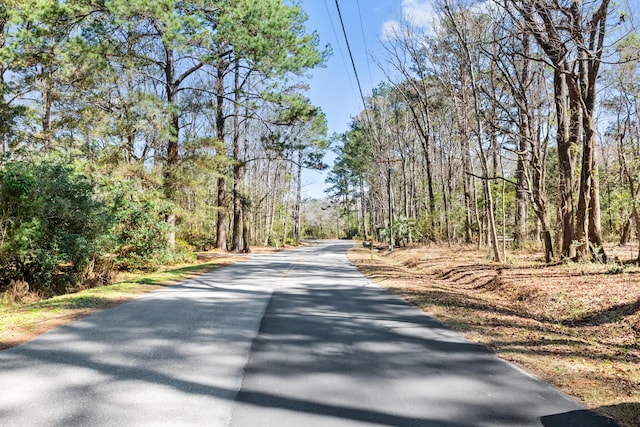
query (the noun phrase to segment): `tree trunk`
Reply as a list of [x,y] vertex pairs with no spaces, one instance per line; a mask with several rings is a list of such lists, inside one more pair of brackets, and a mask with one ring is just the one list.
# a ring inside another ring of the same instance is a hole
[[639,243],[638,250],[638,255],[636,259],[636,264],[640,264],[640,211],[639,213],[636,204],[636,202],[634,201],[632,209],[632,213],[633,221],[635,224],[636,231],[636,235],[638,238]]
[[403,153],[401,160],[402,174],[403,198],[403,214],[405,218],[409,218],[409,190],[407,172],[407,162],[406,158]]
[[218,207],[217,220],[217,232],[216,247],[223,251],[227,251],[227,230],[228,226],[227,207],[227,200],[226,177],[219,177],[217,181],[217,195]]
[[[586,260],[589,255],[589,245],[590,241],[589,228],[589,221],[590,215],[589,210],[591,206],[592,186],[593,153],[591,145],[585,141],[583,148],[581,169],[579,197],[576,216],[576,233],[575,238],[578,242],[576,250],[576,256],[578,260]],[[585,139],[589,138],[585,135]]]
[[[217,226],[216,247],[221,250],[227,251],[227,230],[228,226],[226,178],[224,173],[217,179]],[[226,64],[222,58],[219,58],[218,63],[215,89],[216,95],[216,127],[218,140],[224,143],[225,139],[225,124],[224,103],[225,95],[224,80],[226,68]]]
[[572,138],[570,137],[568,95],[568,90],[565,71],[557,68],[554,72],[554,99],[556,108],[557,130],[557,143],[559,167],[559,194],[560,198],[559,209],[562,231],[562,246],[561,253],[563,257],[572,258],[575,256],[575,249],[572,243],[575,238],[574,213],[573,202],[573,180],[574,173],[572,149],[574,145]]
[[232,251],[238,254],[241,250],[241,224],[242,220],[241,193],[242,171],[242,163],[240,157],[240,122],[239,118],[240,110],[239,64],[239,60],[236,58],[234,70],[234,95],[233,118],[233,211]]
[[[448,203],[449,197],[452,191],[452,175],[453,175],[451,162],[447,162],[447,178],[445,179],[443,173],[442,187],[443,195],[444,211],[445,227],[448,246],[450,247],[452,243],[452,237],[456,237],[452,235],[451,227],[449,219],[450,215],[449,202]],[[442,153],[440,157],[440,168],[444,171],[444,153]]]
[[582,49],[581,53],[582,59],[579,70],[581,79],[583,100],[583,124],[585,140],[585,146],[589,146],[591,157],[590,169],[591,175],[588,226],[588,239],[593,258],[600,262],[606,262],[607,257],[604,251],[601,224],[599,177],[595,155],[596,143],[596,131],[595,115],[597,94],[596,85],[604,42],[609,0],[602,0],[600,7],[593,16],[589,26],[588,48],[594,57],[589,57],[588,53]]
[[270,242],[270,236],[273,224],[275,220],[275,209],[272,205],[270,198],[271,197],[267,197],[266,200],[265,218],[264,239],[264,246],[269,246]]
[[361,216],[363,231],[363,240],[367,240],[369,235],[366,222],[366,197],[364,189],[364,180],[362,176],[360,176],[359,179],[360,194],[361,204]]
[[544,244],[545,254],[545,261],[546,263],[550,263],[554,255],[553,252],[553,245],[551,233],[549,230],[544,229],[545,225],[546,224],[542,223],[543,228],[542,233],[543,240]]
[[480,93],[476,80],[475,71],[472,60],[466,41],[454,25],[455,29],[464,48],[466,56],[465,58],[471,83],[473,95],[474,106],[478,147],[480,155],[480,161],[485,179],[482,180],[482,185],[485,198],[485,207],[488,231],[495,261],[502,263],[504,260],[498,244],[493,198],[489,179],[489,172],[486,154],[483,145],[482,137],[483,133],[483,128],[481,116],[481,110],[479,97]]
[[[522,247],[527,235],[527,213],[528,193],[526,189],[525,171],[524,173],[525,164],[523,156],[518,156],[516,175],[516,198],[515,221],[514,246],[519,248]],[[519,151],[524,152],[527,150],[526,141],[521,135],[519,143]]]
[[43,144],[43,151],[46,152],[51,149],[51,113],[52,101],[51,96],[52,92],[51,81],[52,77],[50,72],[43,70],[41,77],[40,83],[42,87],[41,89],[42,101],[42,112],[41,121]]
[[[527,189],[527,177],[526,173],[527,161],[540,160],[539,156],[534,151],[533,135],[530,104],[528,96],[529,90],[528,86],[532,81],[531,77],[532,73],[530,57],[530,35],[523,34],[521,39],[523,56],[521,62],[520,75],[516,84],[511,87],[518,109],[519,130],[518,141],[518,158],[516,170],[516,202],[514,243],[515,247],[521,247],[527,235],[527,204],[529,196]],[[535,163],[534,168],[543,167]],[[517,68],[516,61],[513,65]],[[536,236],[539,238],[539,231]],[[535,147],[539,146],[539,142]]]
[[435,224],[434,220],[436,208],[435,205],[435,197],[433,185],[432,166],[430,151],[430,149],[431,116],[426,99],[425,101],[425,107],[426,129],[423,146],[424,152],[424,157],[426,164],[426,175],[427,181],[429,213],[431,217],[431,224],[432,230],[435,229]]
[[[177,175],[179,130],[180,130],[179,117],[177,110],[178,94],[177,88],[174,83],[175,81],[175,66],[174,53],[172,49],[165,45],[166,62],[165,63],[165,88],[167,100],[167,104],[169,108],[169,134],[166,151],[166,156],[163,168],[163,184],[165,197],[171,202],[176,203],[178,190],[178,179]],[[175,236],[176,214],[172,212],[166,216],[166,221],[170,228],[168,232],[167,240],[170,248],[175,248]]]
[[[463,186],[465,209],[465,243],[471,244],[473,240],[472,224],[473,224],[472,218],[474,207],[474,201],[472,197],[472,192],[474,186],[473,181],[469,138],[468,129],[469,128],[466,107],[467,103],[463,92],[462,113],[462,136],[461,147],[464,173],[463,182]],[[476,210],[476,220],[478,220],[477,208]]]
[[545,195],[543,190],[544,186],[544,176],[542,172],[542,166],[536,153],[532,160],[533,169],[532,190],[532,194],[531,194],[534,210],[541,228],[545,254],[545,262],[550,263],[553,256],[553,244],[550,225],[548,215]]
[[[584,258],[589,250],[589,245],[594,239],[601,242],[598,183],[594,183],[595,122],[594,118],[596,95],[595,88],[605,40],[606,24],[610,0],[602,0],[596,10],[597,1],[590,3],[588,11],[594,11],[589,22],[583,26],[583,14],[585,10],[582,0],[573,0],[567,4],[540,2],[509,2],[511,7],[518,9],[531,34],[546,53],[554,67],[554,91],[557,121],[557,142],[559,161],[559,191],[560,195],[559,212],[563,235],[562,244],[562,257],[575,258],[572,241],[579,240],[577,257]],[[573,179],[575,169],[572,151],[578,144],[579,136],[583,136],[579,200],[575,224],[573,216],[573,194],[575,190]],[[566,18],[562,22],[555,20],[554,12]],[[574,64],[569,66],[567,59],[575,57]],[[574,46],[572,52],[567,51],[569,46]]]
[[251,253],[250,244],[250,236],[248,224],[249,224],[248,215],[248,206],[243,204],[242,209],[242,233],[243,237],[242,252],[245,253]]
[[293,233],[294,241],[296,246],[299,245],[301,238],[301,200],[302,202],[301,191],[302,186],[301,184],[302,166],[303,154],[303,150],[299,148],[298,152],[296,180],[296,195],[293,213],[293,224],[294,222]]
[[624,222],[621,228],[620,232],[620,236],[619,245],[623,246],[629,243],[630,239],[631,231],[631,220],[628,216]]
[[589,214],[589,234],[594,258],[600,262],[607,262],[607,257],[604,248],[604,244],[602,235],[601,224],[600,194],[599,187],[599,177],[597,169],[597,165],[594,160],[594,172],[591,190],[591,194]]

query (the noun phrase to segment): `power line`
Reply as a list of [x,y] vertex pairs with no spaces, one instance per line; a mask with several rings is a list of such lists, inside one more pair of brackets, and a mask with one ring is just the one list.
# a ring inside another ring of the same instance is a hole
[[[367,58],[369,58],[370,53],[367,44],[366,39],[363,22],[360,4],[360,0],[356,0],[361,30],[363,42]],[[373,82],[370,64],[368,59],[367,62],[367,67],[371,86],[373,87]]]
[[360,96],[362,101],[365,113],[368,117],[367,108],[361,85],[359,77],[353,56],[348,39],[338,0],[335,0],[336,7],[341,25],[347,48],[350,59],[357,84],[359,91]]
[[366,119],[372,134],[376,140],[377,136],[374,130],[371,119],[370,119],[368,110],[363,93],[359,77],[349,42],[345,27],[338,0],[335,0],[335,2],[338,14],[346,44],[348,52],[351,62],[359,91],[360,96],[363,106]]
[[326,9],[329,20],[334,36],[338,49],[346,74],[348,80],[352,90],[355,92],[355,88],[351,79],[349,75],[348,68],[341,44],[339,40],[338,36],[330,10],[326,0],[324,0],[324,4]]

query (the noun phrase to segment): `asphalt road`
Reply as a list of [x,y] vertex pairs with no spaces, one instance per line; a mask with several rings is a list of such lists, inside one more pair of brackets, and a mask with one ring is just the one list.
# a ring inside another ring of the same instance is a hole
[[0,426],[10,426],[338,426],[385,425],[396,426],[578,426],[583,427],[615,425],[579,406],[550,387],[467,341],[369,281],[347,262],[344,254],[350,243],[326,242],[313,247],[271,255],[262,255],[156,292],[51,331],[23,345],[0,352]]

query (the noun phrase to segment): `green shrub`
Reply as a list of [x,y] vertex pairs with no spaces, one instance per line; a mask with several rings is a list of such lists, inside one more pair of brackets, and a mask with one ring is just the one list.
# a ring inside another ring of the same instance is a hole
[[180,233],[180,237],[182,237],[183,241],[194,248],[200,251],[207,251],[212,249],[216,247],[216,241],[215,236],[212,236],[211,233],[207,233],[195,231],[189,231]]
[[166,203],[162,201],[141,201],[133,200],[124,194],[119,194],[113,209],[113,214],[117,222],[114,232],[116,244],[114,265],[119,269],[132,270],[152,270],[164,264],[169,256],[167,246],[167,234],[170,228],[163,219],[167,209]]
[[176,206],[172,203],[163,198],[162,194],[136,179],[124,178],[104,177],[101,184],[101,189],[103,196],[110,208],[110,213],[116,223],[111,232],[112,246],[112,259],[114,267],[120,270],[154,270],[164,265],[193,261],[195,257],[193,247],[187,242],[178,238],[174,249],[169,248],[168,241],[168,235],[171,229],[166,220],[167,215],[176,211]]
[[175,248],[168,253],[168,257],[167,261],[173,264],[182,263],[189,263],[195,261],[196,255],[193,247],[189,243],[185,241],[180,239],[176,239]]
[[46,162],[38,163],[13,161],[0,166],[0,265],[0,272],[4,280],[26,281],[31,289],[51,293],[62,293],[82,280],[85,270],[99,255],[107,241],[106,236],[110,227],[104,204],[95,200],[93,183],[86,177],[75,173],[70,167],[56,162]]

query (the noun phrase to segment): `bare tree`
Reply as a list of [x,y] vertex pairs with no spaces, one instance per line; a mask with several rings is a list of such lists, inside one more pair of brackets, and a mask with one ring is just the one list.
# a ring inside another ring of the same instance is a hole
[[[544,51],[554,71],[554,83],[556,114],[558,126],[557,141],[560,164],[560,178],[559,187],[561,196],[560,205],[563,231],[562,256],[584,258],[591,249],[593,255],[604,258],[600,220],[599,187],[594,153],[596,141],[596,83],[603,55],[610,0],[604,0],[584,4],[582,0],[573,0],[551,4],[538,0],[524,1],[507,1],[506,6],[517,13],[524,21],[526,30],[533,36]],[[576,160],[572,150],[579,145],[582,150],[578,205],[574,215],[574,188],[573,181]],[[578,241],[577,252],[573,245],[574,240]]]
[[454,32],[460,44],[463,63],[469,79],[471,87],[474,107],[475,129],[480,162],[483,175],[481,178],[484,198],[485,200],[485,212],[487,221],[488,233],[495,260],[501,263],[505,260],[499,246],[495,217],[495,211],[491,187],[490,174],[487,155],[484,145],[483,137],[484,131],[482,116],[482,109],[480,101],[480,89],[477,80],[477,66],[471,52],[472,46],[469,37],[469,14],[462,11],[453,12],[448,0],[444,0],[443,8],[448,18]]

